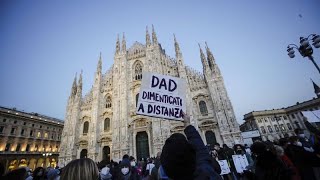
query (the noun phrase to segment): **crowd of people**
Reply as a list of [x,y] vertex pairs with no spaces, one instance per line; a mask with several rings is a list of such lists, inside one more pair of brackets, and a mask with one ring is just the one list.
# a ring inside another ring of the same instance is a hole
[[[193,126],[189,124],[189,117],[184,114],[185,124],[184,135],[180,133],[172,134],[165,142],[162,151],[158,153],[156,157],[137,160],[132,156],[126,155],[118,162],[111,161],[111,162],[104,161],[97,163],[88,158],[78,159],[72,161],[62,168],[57,167],[45,169],[41,167],[36,168],[32,173],[29,168],[20,168],[12,171],[2,176],[3,173],[1,168],[1,179],[30,180],[77,180],[81,179],[86,180],[162,180],[168,179],[177,180],[193,180],[191,179],[206,180],[222,179],[231,180],[291,180],[313,180],[320,179],[320,150],[319,141],[320,133],[317,129],[312,127],[306,122],[307,127],[312,134],[310,140],[304,135],[304,131],[300,129],[296,129],[297,136],[287,137],[274,142],[268,141],[256,141],[250,147],[246,145],[236,144],[232,148],[224,144],[221,146],[217,143],[212,146],[205,146],[198,132]],[[239,172],[235,166],[233,155],[240,155],[246,159],[247,164],[243,172]],[[222,171],[218,161],[226,160],[230,169],[229,173],[220,175]]]

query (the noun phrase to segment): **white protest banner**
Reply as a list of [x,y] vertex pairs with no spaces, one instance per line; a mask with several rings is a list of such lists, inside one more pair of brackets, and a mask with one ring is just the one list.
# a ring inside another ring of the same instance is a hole
[[246,170],[246,168],[249,164],[247,159],[246,156],[247,155],[232,155],[233,161],[237,172],[239,173],[243,173],[244,170]]
[[320,110],[315,110],[317,111],[302,111],[303,116],[307,118],[307,120],[311,123],[320,122]]
[[180,78],[147,72],[146,71],[143,75],[141,87],[138,100],[136,112],[137,114],[174,120],[183,120],[182,116],[182,112],[186,112],[185,91],[186,93],[186,81]]
[[227,160],[219,160],[218,162],[220,166],[221,170],[221,171],[220,175],[229,174],[231,172],[228,164]]

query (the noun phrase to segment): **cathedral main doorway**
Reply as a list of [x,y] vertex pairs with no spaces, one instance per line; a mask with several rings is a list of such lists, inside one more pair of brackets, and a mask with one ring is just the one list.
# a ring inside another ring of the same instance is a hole
[[80,158],[87,158],[87,149],[82,149],[80,153]]
[[103,149],[103,160],[107,160],[105,161],[110,162],[110,147],[108,146],[104,146]]
[[149,149],[148,136],[146,132],[144,131],[142,132],[138,132],[136,136],[136,145],[137,159],[140,160],[142,158],[148,158],[149,156]]

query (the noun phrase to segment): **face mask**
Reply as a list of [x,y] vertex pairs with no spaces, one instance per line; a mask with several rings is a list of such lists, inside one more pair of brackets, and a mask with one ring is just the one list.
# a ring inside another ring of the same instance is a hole
[[238,154],[241,154],[242,152],[242,150],[236,150],[237,155]]
[[132,165],[130,166],[134,166],[132,167],[136,166],[136,162],[134,161],[133,160],[130,164]]
[[304,138],[305,136],[305,134],[299,134],[299,137]]
[[125,168],[127,167],[123,168],[122,167],[121,171],[123,175],[124,175],[128,174],[129,170],[129,168]]
[[301,147],[302,145],[302,143],[298,141],[297,143],[296,141],[296,145]]
[[37,174],[37,176],[42,176],[43,172],[42,174],[42,171],[39,171]]
[[28,172],[28,176],[31,176],[31,172],[29,170]]

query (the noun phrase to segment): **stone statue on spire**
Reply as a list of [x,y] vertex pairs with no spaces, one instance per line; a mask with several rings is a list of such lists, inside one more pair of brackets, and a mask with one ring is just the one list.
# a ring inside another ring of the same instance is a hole
[[181,54],[180,48],[175,36],[175,34],[173,34],[174,36],[174,42],[175,48],[176,56],[180,56]]
[[80,75],[78,82],[78,85],[77,92],[81,98],[82,94],[82,69]]
[[102,56],[100,51],[99,61],[98,62],[97,69],[97,73],[101,73],[102,69]]
[[146,30],[146,45],[147,47],[151,45],[150,34],[149,36],[148,27],[147,25]]
[[119,54],[120,52],[120,46],[119,35],[119,33],[117,37],[116,48],[116,54]]
[[200,56],[203,67],[204,70],[206,70],[208,66],[208,61],[207,61],[205,56],[199,43],[198,43],[200,51]]
[[124,52],[126,52],[126,46],[125,33],[123,32],[122,46],[122,52],[126,53]]
[[152,38],[153,44],[156,44],[157,46],[158,43],[156,34],[154,28],[153,24],[152,27]]
[[72,96],[76,95],[77,91],[77,73],[76,73],[73,83],[71,92],[71,96]]

